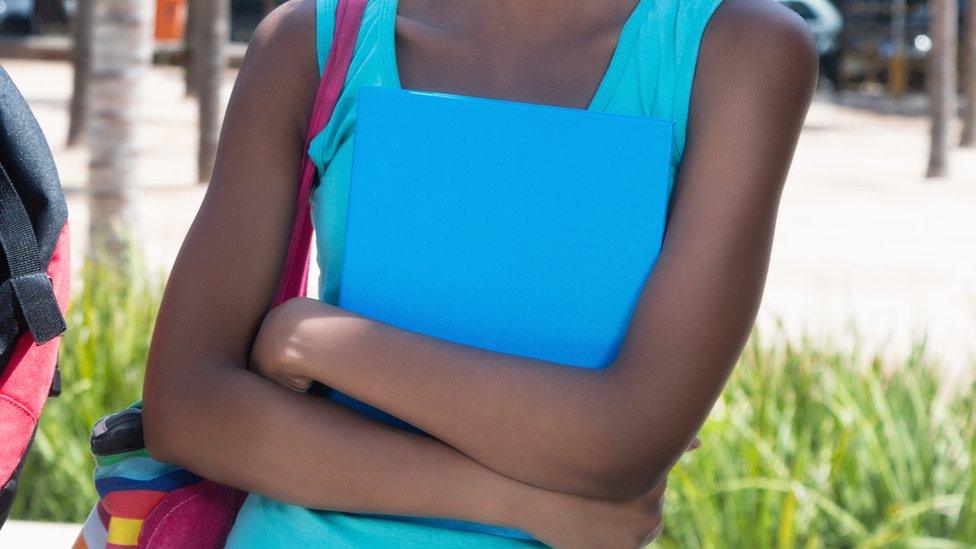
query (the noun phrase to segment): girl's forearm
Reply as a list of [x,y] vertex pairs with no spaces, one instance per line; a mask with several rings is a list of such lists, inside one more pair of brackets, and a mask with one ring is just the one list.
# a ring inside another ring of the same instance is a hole
[[159,410],[157,402],[147,402],[155,418],[166,417],[164,424],[147,424],[147,442],[154,457],[182,465],[207,478],[298,505],[343,512],[450,518],[528,530],[532,509],[545,509],[543,492],[495,473],[441,442],[374,422],[330,401],[285,390],[245,370],[226,368],[214,373],[212,379],[192,384]]
[[[673,463],[669,456],[650,466],[660,469],[637,482],[616,477],[613,460],[620,456],[632,457],[644,440],[627,441],[628,437],[655,436],[654,430],[640,423],[636,413],[628,413],[628,392],[637,389],[622,387],[613,372],[569,367],[485,351],[419,335],[365,319],[311,299],[289,303],[273,313],[259,337],[273,339],[283,355],[277,359],[295,361],[291,368],[392,414],[428,432],[492,468],[521,481],[554,490],[588,496],[614,498],[635,496],[639,493],[618,493],[616,485],[657,484]],[[289,334],[276,337],[267,333],[275,323]],[[272,316],[288,318],[277,322]]]

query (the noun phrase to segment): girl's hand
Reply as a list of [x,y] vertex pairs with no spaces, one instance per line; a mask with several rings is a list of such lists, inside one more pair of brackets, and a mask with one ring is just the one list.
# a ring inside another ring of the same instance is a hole
[[298,392],[306,392],[314,381],[316,368],[321,372],[323,358],[328,359],[337,355],[342,348],[347,347],[351,338],[359,337],[368,323],[362,317],[315,299],[307,298],[294,298],[273,309],[265,316],[251,351],[249,369],[278,384]]
[[538,521],[537,525],[526,528],[528,532],[544,543],[557,549],[638,549],[654,541],[663,530],[662,515],[666,481],[641,499],[625,501],[608,501],[550,492],[544,496],[540,506],[531,513],[536,515],[529,518],[529,522]]
[[265,316],[251,351],[248,369],[275,383],[298,392],[306,392],[311,386],[313,379],[304,373],[303,361],[298,355],[300,351],[298,347],[299,340],[298,329],[303,318],[307,318],[313,306],[310,299],[300,299],[291,300],[273,309]]

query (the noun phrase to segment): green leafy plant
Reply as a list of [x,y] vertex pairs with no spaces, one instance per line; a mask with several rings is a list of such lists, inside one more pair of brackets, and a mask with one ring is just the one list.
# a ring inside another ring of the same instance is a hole
[[794,346],[781,336],[771,343],[753,337],[728,387],[701,434],[705,447],[684,457],[670,477],[664,535],[658,543],[664,547],[940,547],[970,547],[976,545],[976,385],[941,392],[939,369],[926,361],[922,346],[894,368],[879,358],[860,359],[857,352],[845,352],[806,341]]

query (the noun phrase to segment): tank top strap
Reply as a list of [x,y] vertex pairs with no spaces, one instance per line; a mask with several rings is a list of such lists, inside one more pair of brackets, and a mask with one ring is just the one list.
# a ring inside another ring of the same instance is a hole
[[338,0],[316,0],[316,47],[319,71],[320,75],[324,73],[326,63],[333,38],[335,23],[335,17]]
[[629,52],[613,88],[604,99],[601,110],[613,113],[645,116],[668,120],[673,123],[673,143],[672,168],[676,171],[684,154],[688,118],[692,91],[702,38],[712,16],[723,0],[640,0],[648,6],[643,12],[633,48]]
[[[336,18],[336,11],[340,0],[316,0],[316,48],[319,72],[323,74],[333,40]],[[382,5],[390,0],[368,0],[367,6],[363,16],[356,48],[357,52],[354,56],[350,71],[354,72],[357,65],[361,65],[363,61],[369,59],[369,55],[361,55],[363,49],[370,50],[375,49],[380,40],[382,30],[377,25],[381,16]]]

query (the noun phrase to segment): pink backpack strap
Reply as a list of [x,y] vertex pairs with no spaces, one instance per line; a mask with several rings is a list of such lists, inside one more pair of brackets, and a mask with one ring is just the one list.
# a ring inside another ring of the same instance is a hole
[[292,298],[306,295],[313,228],[310,210],[310,198],[316,175],[316,168],[309,155],[309,146],[313,138],[321,132],[331,119],[337,102],[343,90],[356,45],[363,15],[368,0],[339,0],[336,16],[335,30],[325,70],[318,89],[308,129],[294,220],[286,260],[272,306],[277,306]]

